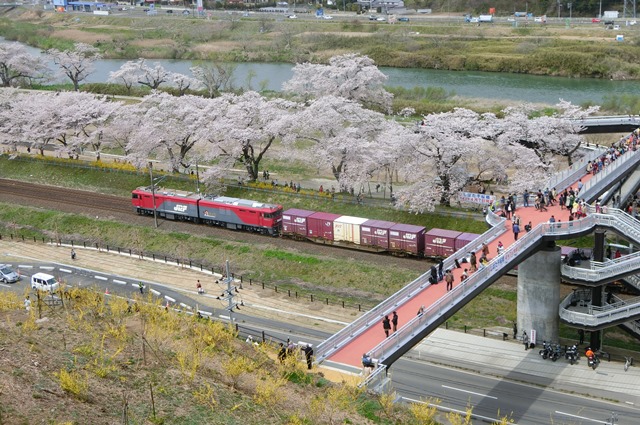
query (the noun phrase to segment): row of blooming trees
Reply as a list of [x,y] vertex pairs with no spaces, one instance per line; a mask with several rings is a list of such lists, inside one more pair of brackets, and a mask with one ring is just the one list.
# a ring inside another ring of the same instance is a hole
[[[582,141],[572,120],[593,113],[561,101],[554,116],[532,116],[533,112],[528,106],[504,109],[501,119],[493,114],[481,114],[465,109],[425,116],[421,126],[405,125],[383,113],[389,110],[392,97],[383,87],[386,78],[366,56],[344,55],[333,58],[329,65],[299,65],[294,68],[294,77],[283,86],[288,99],[265,97],[256,92],[212,94],[210,98],[188,95],[176,97],[165,93],[154,92],[137,103],[122,103],[83,93],[27,93],[5,89],[0,98],[0,134],[5,144],[25,144],[41,152],[49,146],[71,156],[87,149],[98,153],[107,149],[123,152],[132,163],[143,167],[150,157],[165,160],[176,172],[196,161],[211,165],[203,178],[214,180],[224,175],[229,168],[243,168],[251,181],[258,178],[261,163],[265,158],[302,161],[317,169],[330,171],[342,189],[357,189],[381,172],[398,177],[395,194],[402,204],[417,212],[432,210],[437,203],[447,204],[472,178],[484,181],[510,174],[510,190],[538,189],[555,168],[558,155],[572,159]],[[141,61],[126,64],[114,78],[154,87],[174,77]],[[184,86],[194,83],[184,80]]]

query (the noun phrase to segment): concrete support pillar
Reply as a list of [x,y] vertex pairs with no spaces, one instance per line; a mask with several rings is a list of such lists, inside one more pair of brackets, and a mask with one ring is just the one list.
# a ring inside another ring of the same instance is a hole
[[561,257],[560,248],[551,241],[547,246],[534,254],[518,265],[517,306],[517,323],[520,334],[525,330],[531,338],[530,329],[536,330],[536,344],[541,344],[543,340],[557,342],[559,335],[559,320],[560,288],[561,277],[560,273]]
[[[605,254],[605,237],[606,235],[605,230],[599,229],[594,232],[594,244],[593,257],[594,261],[604,262]],[[603,306],[603,292],[606,285],[592,288],[592,293],[591,302],[593,306]],[[598,331],[594,331],[590,333],[590,345],[594,350],[602,347],[603,330]]]

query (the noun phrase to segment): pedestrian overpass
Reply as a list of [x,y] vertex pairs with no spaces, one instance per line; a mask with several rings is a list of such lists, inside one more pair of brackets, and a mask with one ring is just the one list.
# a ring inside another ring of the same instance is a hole
[[[492,259],[489,264],[472,274],[463,282],[457,284],[450,293],[444,290],[444,285],[433,285],[429,283],[429,273],[424,274],[366,313],[318,346],[317,350],[317,361],[325,365],[356,373],[361,371],[360,359],[363,352],[370,353],[378,362],[378,366],[367,378],[365,384],[379,389],[387,380],[385,370],[485,289],[506,273],[540,249],[558,240],[571,239],[588,234],[599,228],[610,229],[640,243],[640,222],[621,211],[612,209],[597,212],[592,208],[586,217],[579,220],[548,223],[549,217],[555,212],[552,207],[546,212],[538,212],[531,208],[520,207],[517,212],[532,217],[523,217],[522,222],[532,221],[536,227],[508,246],[503,254]],[[615,183],[634,170],[640,162],[640,154],[630,151],[624,154],[594,177],[585,175],[586,162],[600,156],[602,151],[595,151],[588,158],[552,178],[549,185],[561,191],[582,179],[584,186],[580,197],[592,202],[612,187]],[[566,298],[559,307],[561,320],[587,328],[596,329],[640,317],[640,299],[636,307],[615,305],[604,313],[580,315],[567,309]],[[486,218],[492,228],[444,261],[444,268],[455,270],[459,281],[460,270],[455,269],[455,261],[460,262],[470,251],[479,252],[483,243],[487,243],[493,253],[499,238],[512,240],[506,220],[491,213]],[[608,279],[634,274],[640,267],[640,257],[633,257],[605,267],[589,276],[591,284],[601,284]],[[396,310],[401,319],[399,329],[386,339],[381,324],[382,318]],[[565,276],[570,277],[578,273],[563,269]],[[423,314],[415,315],[422,304],[426,307]]]

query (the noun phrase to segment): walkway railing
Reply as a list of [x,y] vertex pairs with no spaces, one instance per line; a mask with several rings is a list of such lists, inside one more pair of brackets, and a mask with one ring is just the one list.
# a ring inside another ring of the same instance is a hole
[[562,276],[570,280],[579,280],[594,283],[606,283],[625,276],[640,272],[640,251],[636,253],[602,263],[593,261],[590,262],[590,268],[586,268],[574,267],[563,264],[561,270]]
[[549,189],[556,188],[557,192],[559,193],[577,182],[581,178],[586,174],[586,168],[589,161],[593,161],[602,155],[606,150],[602,148],[600,149],[596,149],[578,161],[572,164],[572,166],[565,170],[554,174],[548,181],[547,186]]
[[568,308],[572,303],[573,294],[569,294],[561,303],[559,309],[559,314],[562,320],[568,323],[596,329],[619,322],[628,322],[633,319],[640,317],[640,297],[603,306],[588,306],[588,312],[571,311]]
[[615,160],[586,182],[582,190],[579,194],[579,198],[584,198],[587,202],[591,202],[597,199],[603,191],[640,163],[640,155],[636,155],[637,151],[633,151],[629,150]]
[[[495,258],[485,267],[481,268],[467,279],[426,309],[423,315],[417,316],[368,352],[374,357],[379,359],[383,363],[394,353],[399,350],[403,350],[406,345],[427,327],[446,315],[469,296],[474,296],[492,278],[502,274],[511,269],[522,254],[531,249],[545,238],[559,239],[572,237],[573,235],[587,233],[597,226],[614,227],[615,223],[619,223],[615,217],[599,214],[593,214],[582,219],[570,222],[550,223],[541,223],[530,232],[526,233],[517,241],[506,249],[502,255]],[[626,309],[627,314],[633,314],[630,307]],[[640,315],[640,304],[638,310]],[[622,318],[624,313],[620,313]]]
[[[322,343],[317,347],[316,354],[319,363],[346,345],[353,339],[368,329],[369,326],[377,324],[386,315],[390,313],[404,303],[420,293],[430,285],[429,280],[430,272],[426,272],[366,313]],[[504,223],[505,219],[492,214],[494,223],[499,223],[484,233],[451,256],[444,260],[444,270],[454,268],[456,260],[460,261],[471,251],[478,251],[483,243],[489,243],[505,231]]]

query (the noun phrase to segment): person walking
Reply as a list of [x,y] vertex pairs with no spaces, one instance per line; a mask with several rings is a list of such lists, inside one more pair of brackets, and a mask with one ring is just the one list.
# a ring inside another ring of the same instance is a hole
[[387,338],[391,329],[391,326],[390,321],[388,315],[385,315],[385,316],[382,322],[384,332]]
[[522,340],[525,347],[525,350],[527,350],[529,349],[529,345],[530,341],[528,336],[525,330],[523,333]]
[[74,249],[72,247],[71,252],[71,259],[74,260],[76,259],[76,253]]
[[27,295],[24,301],[24,306],[26,311],[29,312],[31,307],[31,301],[29,295]]
[[483,242],[481,250],[482,252],[482,256],[484,256],[488,261],[489,252],[489,248],[487,244]]
[[579,329],[578,333],[579,335],[579,345],[582,345],[584,343],[585,333],[583,329]]
[[517,324],[515,321],[513,324],[513,339],[517,339],[517,330],[518,332]]
[[395,333],[397,330],[398,320],[398,316],[396,311],[393,311],[391,320],[393,333]]
[[477,260],[475,252],[470,252],[469,260],[470,266],[470,272],[474,273],[477,269]]
[[139,285],[138,283],[140,293],[143,294],[144,294],[144,284],[140,281],[139,280]]
[[516,241],[518,240],[518,236],[520,232],[520,225],[514,222],[512,226],[512,230],[514,235],[514,240]]
[[454,277],[452,272],[450,271],[452,270],[447,270],[446,274],[445,275],[446,288],[447,292],[453,289],[453,285]]
[[200,295],[204,294],[204,291],[201,284],[200,280],[198,278],[197,283],[197,291]]
[[304,347],[304,352],[306,359],[308,369],[310,370],[312,369],[313,357],[314,352],[311,346],[311,344],[307,344],[305,348]]

